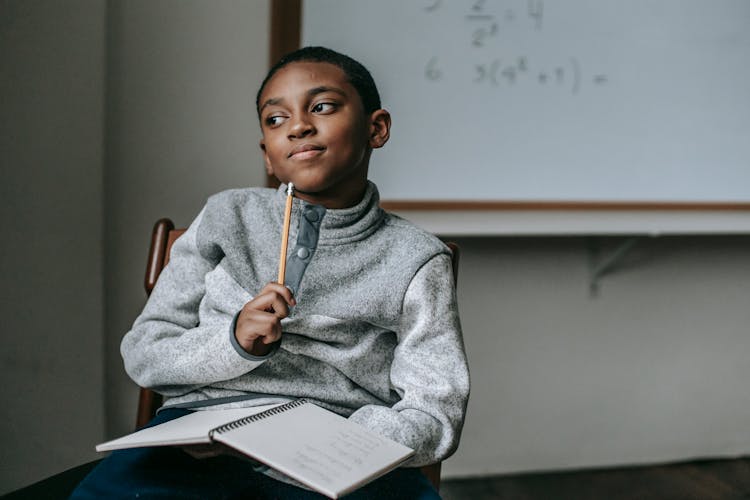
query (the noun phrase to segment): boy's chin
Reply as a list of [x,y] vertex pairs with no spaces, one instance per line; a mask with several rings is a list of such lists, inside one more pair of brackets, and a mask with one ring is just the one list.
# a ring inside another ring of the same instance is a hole
[[314,189],[310,191],[310,187],[307,183],[290,180],[285,180],[279,179],[279,180],[283,186],[287,186],[291,183],[293,184],[295,192],[306,193],[308,192],[314,192]]
[[[315,188],[315,186],[309,186],[304,184],[300,184],[293,182],[295,193],[308,194],[312,195],[317,193],[321,190]],[[284,183],[287,184],[289,183]]]
[[291,181],[294,186],[294,191],[297,192],[310,195],[321,194],[326,188],[327,184],[323,181],[315,179],[299,179],[295,180],[293,179],[290,181],[284,183],[288,185]]

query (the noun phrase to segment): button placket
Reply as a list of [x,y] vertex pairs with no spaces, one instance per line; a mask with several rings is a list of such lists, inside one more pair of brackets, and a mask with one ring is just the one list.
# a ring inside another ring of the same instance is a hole
[[287,270],[285,284],[288,287],[296,294],[305,271],[316,249],[319,235],[320,225],[326,210],[323,206],[302,204],[302,215],[299,219],[297,237],[295,245],[287,261]]

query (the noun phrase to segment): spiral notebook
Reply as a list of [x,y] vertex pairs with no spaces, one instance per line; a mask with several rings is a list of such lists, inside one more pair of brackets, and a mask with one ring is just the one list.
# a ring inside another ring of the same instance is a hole
[[220,442],[270,467],[331,498],[337,498],[354,490],[395,468],[414,453],[412,449],[371,432],[358,424],[305,400],[297,400],[285,404],[243,409],[198,411],[99,445],[96,451],[106,451],[136,447],[204,444]]

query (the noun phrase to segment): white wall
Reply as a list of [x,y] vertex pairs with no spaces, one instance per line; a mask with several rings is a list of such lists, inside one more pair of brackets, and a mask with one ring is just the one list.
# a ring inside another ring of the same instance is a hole
[[0,436],[0,494],[93,458],[92,443],[104,436],[103,377],[102,219],[105,5],[97,0],[58,2],[3,0],[0,4],[0,235],[0,380]]
[[[746,388],[750,373],[747,355],[750,350],[750,236],[726,237],[670,237],[640,240],[611,275],[602,278],[598,297],[589,296],[588,241],[584,238],[479,238],[458,240],[463,250],[459,280],[459,301],[472,377],[472,394],[462,442],[456,455],[445,463],[444,475],[461,476],[518,471],[545,470],[682,460],[695,457],[723,457],[750,453],[750,395]],[[610,256],[624,238],[601,239],[603,256]]]

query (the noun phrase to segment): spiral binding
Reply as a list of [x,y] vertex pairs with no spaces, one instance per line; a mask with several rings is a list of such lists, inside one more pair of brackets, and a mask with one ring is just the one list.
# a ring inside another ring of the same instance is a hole
[[289,402],[259,413],[248,416],[222,425],[213,429],[209,433],[209,437],[213,437],[214,433],[219,434],[230,431],[277,414],[283,413],[288,410],[308,403],[308,401],[304,399],[301,399]]

